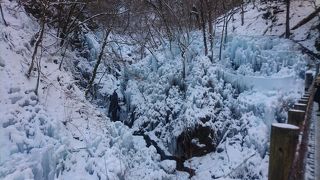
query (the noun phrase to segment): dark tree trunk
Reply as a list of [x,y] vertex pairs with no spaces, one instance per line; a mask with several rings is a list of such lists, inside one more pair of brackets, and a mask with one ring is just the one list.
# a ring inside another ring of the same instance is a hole
[[37,81],[35,90],[35,94],[38,95],[38,91],[40,83],[41,71],[41,65],[42,51],[39,59],[37,63]]
[[203,39],[205,51],[205,55],[209,54],[208,53],[207,41],[206,36],[206,22],[204,12],[205,14],[204,10],[205,11],[203,0],[200,1],[201,5],[200,15],[201,17],[201,23],[202,27]]
[[294,30],[300,27],[308,22],[312,19],[317,16],[317,15],[320,11],[320,7],[318,8],[313,12],[305,18],[303,19],[297,24],[291,29]]
[[245,25],[244,24],[244,5],[242,1],[241,8],[241,26]]
[[290,0],[286,0],[286,25],[285,38],[289,38],[290,34],[290,23],[289,25],[290,21]]
[[93,85],[93,83],[95,79],[99,65],[100,65],[104,52],[104,50],[107,44],[107,40],[109,35],[111,31],[111,29],[107,31],[106,30],[106,34],[104,39],[103,42],[98,58],[93,70],[92,76],[87,87],[87,89],[85,93],[86,97],[87,96]]
[[212,63],[213,61],[213,51],[214,47],[213,40],[214,35],[213,34],[213,27],[212,22],[213,24],[212,9],[212,2],[210,0],[206,0],[206,4],[208,8],[208,27],[209,25],[208,31],[209,35],[210,49],[211,56],[210,59]]
[[35,44],[35,48],[32,56],[32,60],[28,70],[27,74],[26,74],[28,78],[29,78],[34,67],[34,64],[37,53],[39,46],[42,41],[45,27],[45,15],[43,15],[43,17],[41,19],[41,23],[40,32],[37,40]]
[[222,30],[220,43],[219,56],[219,60],[223,59],[222,58],[222,49],[224,41],[223,42],[224,38],[224,34],[226,21],[226,14],[224,17],[223,25],[223,29]]

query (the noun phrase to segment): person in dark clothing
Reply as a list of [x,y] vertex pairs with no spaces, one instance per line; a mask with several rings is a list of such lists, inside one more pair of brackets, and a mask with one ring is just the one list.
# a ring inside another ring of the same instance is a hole
[[110,104],[108,113],[111,118],[112,121],[118,121],[119,119],[119,114],[120,108],[118,100],[118,95],[115,90],[114,92],[110,97]]

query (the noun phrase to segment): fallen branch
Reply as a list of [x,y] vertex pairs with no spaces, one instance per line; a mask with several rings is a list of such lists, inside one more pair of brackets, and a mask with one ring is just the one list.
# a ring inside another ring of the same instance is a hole
[[303,19],[292,28],[290,29],[293,30],[294,30],[300,27],[305,24],[311,20],[315,17],[317,16],[317,15],[320,11],[320,7],[318,8],[313,12],[305,18]]
[[229,176],[240,167],[244,164],[252,157],[257,153],[253,153],[253,154],[245,159],[243,159],[245,160],[236,167],[230,171],[227,175],[223,176],[225,178]]
[[257,153],[253,153],[253,154],[246,158],[237,166],[231,170],[230,171],[229,173],[218,177],[214,177],[214,179],[218,179],[222,178],[225,179],[225,178],[230,176],[230,175],[244,164],[252,157]]
[[316,53],[304,46],[300,43],[298,41],[292,40],[294,42],[299,45],[302,50],[302,52],[307,54],[313,57],[313,58],[318,59],[319,62],[320,60],[320,54],[318,53]]

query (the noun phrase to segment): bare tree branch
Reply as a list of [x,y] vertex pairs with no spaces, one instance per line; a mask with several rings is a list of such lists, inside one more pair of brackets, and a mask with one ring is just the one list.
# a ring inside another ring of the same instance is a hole
[[4,22],[5,26],[9,26],[8,25],[4,17],[3,11],[1,3],[0,4],[0,11],[3,22]]

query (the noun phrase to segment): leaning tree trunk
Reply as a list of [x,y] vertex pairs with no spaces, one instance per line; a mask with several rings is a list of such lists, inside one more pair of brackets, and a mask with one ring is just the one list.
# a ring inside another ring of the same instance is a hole
[[62,54],[62,58],[60,63],[59,65],[59,69],[61,72],[62,64],[64,63],[64,59],[66,54],[66,52],[68,48],[69,42],[68,41],[65,43],[65,45],[66,43],[65,48]]
[[222,49],[223,45],[224,41],[223,43],[224,38],[224,34],[226,22],[226,16],[225,14],[223,24],[223,28],[221,34],[220,46],[219,51],[219,60],[223,59],[222,58]]
[[104,50],[107,44],[107,40],[109,35],[111,31],[111,29],[107,31],[106,30],[106,34],[104,39],[103,42],[98,58],[93,70],[92,76],[87,87],[87,89],[85,93],[85,96],[87,96],[93,85],[93,83],[95,79],[97,72],[99,66],[101,62],[103,56]]
[[228,13],[227,15],[225,23],[224,34],[224,39],[223,48],[225,48],[225,43],[227,42],[228,30],[229,15]]
[[34,91],[37,96],[38,96],[38,91],[40,83],[41,71],[41,61],[43,50],[42,48],[40,56],[37,62],[37,81],[35,89],[35,91]]
[[32,60],[27,73],[26,75],[29,79],[30,77],[31,73],[34,67],[35,60],[39,46],[42,41],[44,33],[45,27],[45,14],[44,14],[41,19],[41,24],[40,31],[37,41],[36,40],[34,51],[32,55]]
[[308,22],[318,15],[319,12],[320,14],[320,7],[317,8],[317,9],[305,18],[303,19],[292,28],[291,30],[294,30],[300,27]]

